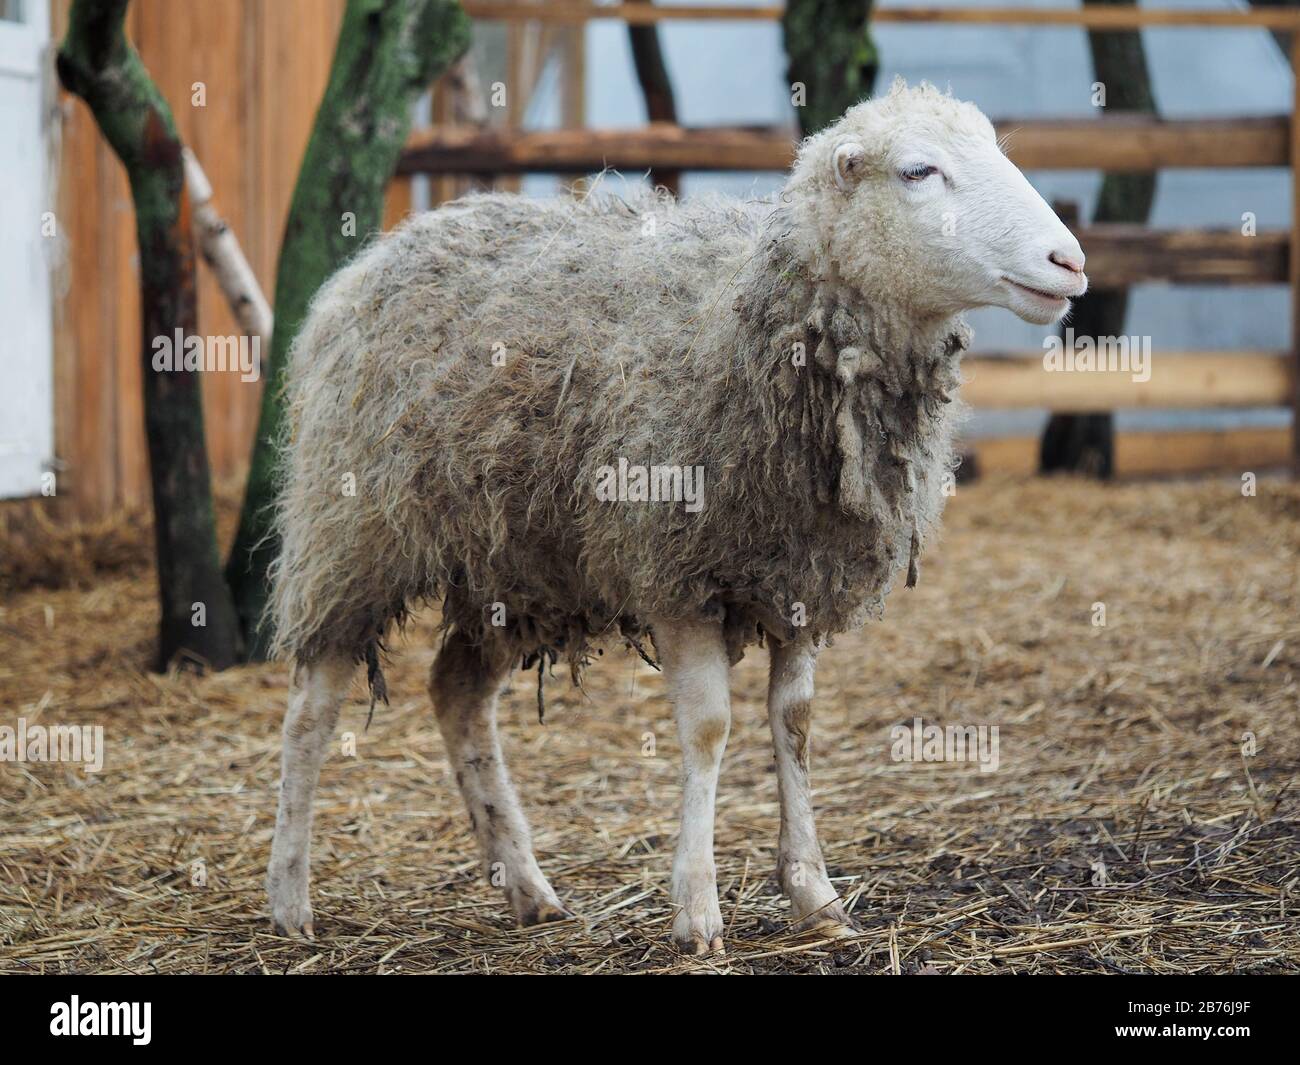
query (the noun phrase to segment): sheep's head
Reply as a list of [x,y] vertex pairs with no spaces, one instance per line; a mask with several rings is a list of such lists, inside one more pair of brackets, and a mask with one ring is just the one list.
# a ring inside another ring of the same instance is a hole
[[981,306],[1002,306],[1029,321],[1043,325],[1058,320],[1087,288],[1083,252],[1075,238],[1001,150],[990,121],[975,107],[925,85],[910,90],[899,80],[887,96],[853,107],[837,122],[804,143],[786,193],[815,243],[807,251],[820,269],[830,267],[869,297],[888,299],[920,314],[947,314]]

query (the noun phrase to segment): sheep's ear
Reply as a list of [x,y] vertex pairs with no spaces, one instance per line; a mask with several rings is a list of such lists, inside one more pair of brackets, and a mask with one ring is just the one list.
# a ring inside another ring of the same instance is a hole
[[863,146],[856,142],[848,142],[838,146],[833,154],[832,165],[836,184],[842,191],[849,192],[861,178],[864,167],[866,154]]

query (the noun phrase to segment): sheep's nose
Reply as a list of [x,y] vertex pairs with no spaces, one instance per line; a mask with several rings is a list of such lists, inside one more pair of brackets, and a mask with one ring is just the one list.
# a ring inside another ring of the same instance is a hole
[[1048,259],[1056,265],[1077,274],[1083,273],[1086,259],[1083,252],[1080,250],[1076,252],[1068,252],[1054,251],[1049,254]]

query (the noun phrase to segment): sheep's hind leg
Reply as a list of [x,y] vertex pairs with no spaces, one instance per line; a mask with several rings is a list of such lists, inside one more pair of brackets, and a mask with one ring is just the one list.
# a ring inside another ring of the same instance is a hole
[[348,656],[332,655],[298,666],[283,727],[281,785],[275,831],[266,882],[273,924],[278,933],[314,936],[314,926],[309,894],[310,844],[314,798],[322,764],[355,668]]
[[511,659],[504,649],[477,646],[464,634],[454,630],[447,638],[431,670],[430,691],[439,725],[479,846],[486,874],[492,884],[502,888],[521,926],[526,926],[564,919],[569,916],[539,868],[532,850],[531,834],[502,756],[496,725],[497,698],[508,677]]
[[809,752],[816,649],[809,641],[802,639],[771,649],[768,711],[775,752],[781,817],[778,853],[778,874],[784,892],[791,901],[791,919],[796,929],[812,929],[827,935],[850,935],[855,929],[828,878],[815,826],[811,794]]
[[652,624],[655,645],[660,654],[674,710],[684,765],[681,832],[673,867],[671,898],[677,909],[673,923],[673,939],[686,953],[700,954],[723,949],[723,926],[717,894],[713,844],[716,788],[730,723],[729,688],[729,663],[720,623],[669,622],[657,621]]

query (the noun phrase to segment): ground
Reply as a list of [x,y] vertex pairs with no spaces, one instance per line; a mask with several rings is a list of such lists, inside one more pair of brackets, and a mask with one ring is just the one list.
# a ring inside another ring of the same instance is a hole
[[[261,888],[273,822],[286,668],[268,664],[205,677],[149,674],[155,604],[149,568],[125,563],[66,586],[9,593],[0,609],[0,724],[102,724],[107,755],[98,775],[70,765],[0,763],[0,971],[13,972],[1060,972],[1300,972],[1300,491],[1265,478],[1250,497],[1237,479],[1109,487],[1069,480],[962,485],[950,506],[943,539],[927,551],[918,588],[894,593],[885,620],[835,642],[820,668],[812,755],[819,823],[830,874],[863,929],[855,940],[823,941],[789,935],[775,881],[776,788],[763,704],[766,652],[752,649],[734,672],[733,728],[719,793],[716,853],[728,939],[726,955],[685,960],[670,948],[667,888],[679,799],[676,741],[659,674],[617,647],[590,671],[585,695],[558,673],[547,684],[546,724],[538,724],[536,673],[518,674],[503,710],[503,740],[534,827],[539,860],[576,920],[517,931],[495,889],[485,882],[424,690],[437,619],[425,614],[397,644],[388,676],[393,705],[379,708],[369,729],[359,684],[341,725],[342,734],[322,774],[313,857],[317,939],[310,943],[272,935]],[[999,726],[999,767],[896,762],[891,727],[924,724]]]

